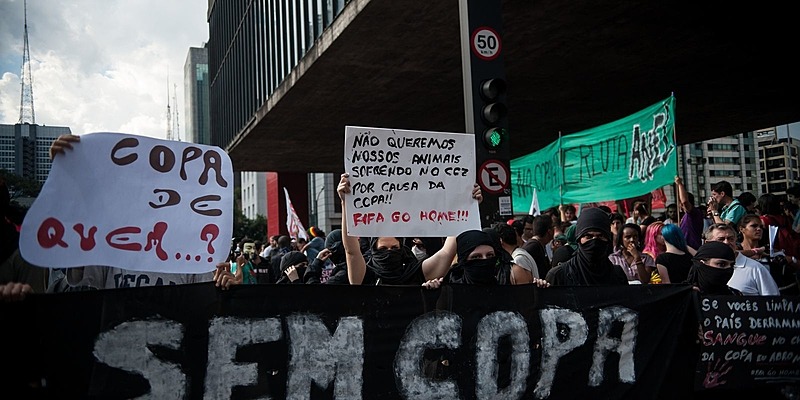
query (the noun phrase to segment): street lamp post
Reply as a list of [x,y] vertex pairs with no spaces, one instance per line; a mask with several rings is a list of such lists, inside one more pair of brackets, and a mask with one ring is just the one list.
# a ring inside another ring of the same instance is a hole
[[318,204],[320,195],[322,194],[326,186],[322,185],[320,189],[315,196],[314,201],[314,225],[318,227],[319,227],[319,217]]

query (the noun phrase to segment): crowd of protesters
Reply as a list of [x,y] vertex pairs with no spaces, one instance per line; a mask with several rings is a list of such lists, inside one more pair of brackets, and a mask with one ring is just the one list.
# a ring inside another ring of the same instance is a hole
[[[686,190],[680,178],[674,178],[679,203],[667,205],[662,216],[654,216],[647,201],[634,202],[629,213],[603,206],[583,207],[568,204],[494,224],[481,230],[470,230],[453,237],[354,237],[347,234],[347,196],[351,195],[349,175],[343,173],[337,191],[342,203],[342,228],[326,233],[314,226],[308,230],[309,240],[282,235],[270,237],[266,244],[245,237],[232,244],[229,258],[208,274],[167,274],[124,270],[109,266],[89,266],[64,270],[41,268],[27,264],[18,253],[18,237],[7,220],[3,227],[3,263],[0,269],[0,299],[20,300],[28,293],[192,283],[213,281],[221,289],[250,284],[297,284],[414,285],[434,289],[446,284],[531,284],[541,287],[568,285],[689,284],[705,294],[797,295],[800,248],[800,186],[789,187],[785,201],[771,194],[734,193],[729,182],[722,181],[712,185],[711,197],[702,203]],[[50,148],[51,158],[64,154],[80,143],[77,136],[63,135]],[[481,189],[475,184],[471,194],[473,201],[482,202]],[[775,238],[770,242],[769,227],[777,227]],[[4,213],[10,199],[1,199]],[[3,185],[0,195],[9,193]]]
[[[420,285],[434,289],[448,283],[475,284],[534,284],[540,287],[556,285],[647,284],[692,284],[696,290],[706,294],[776,295],[798,295],[798,258],[800,251],[800,214],[797,210],[800,187],[790,187],[788,201],[781,203],[776,196],[766,194],[757,198],[750,193],[733,194],[730,183],[722,181],[712,186],[712,195],[705,204],[695,204],[694,196],[687,192],[680,178],[675,179],[680,204],[669,204],[661,216],[655,217],[646,202],[634,202],[630,218],[606,206],[578,208],[567,205],[497,223],[480,231],[467,231],[455,237],[439,238],[437,248],[427,248],[420,238],[383,237],[361,238],[349,236],[346,230],[346,197],[350,192],[349,176],[343,173],[338,189],[343,205],[343,225],[326,238],[324,250],[310,255],[307,248],[293,247],[289,236],[270,238],[271,247],[257,262],[243,258],[219,265],[216,282],[223,289],[242,282],[230,268],[238,263],[253,263],[271,266],[254,268],[267,276],[256,281],[273,283]],[[770,244],[768,226],[777,227],[777,236]],[[318,228],[311,228],[311,237],[325,236]],[[481,194],[476,184],[472,197],[480,202]]]

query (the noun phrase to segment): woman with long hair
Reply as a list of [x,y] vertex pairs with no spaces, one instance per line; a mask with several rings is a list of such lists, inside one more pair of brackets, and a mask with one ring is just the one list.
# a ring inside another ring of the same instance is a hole
[[[645,230],[644,245],[643,253],[644,253],[656,260],[658,256],[666,251],[666,247],[664,241],[661,231],[664,225],[663,221],[656,221],[646,226]],[[651,272],[650,283],[663,283],[662,278],[656,267]]]
[[649,255],[654,259],[655,259],[662,253],[666,251],[666,245],[662,233],[662,229],[665,225],[659,220],[648,225],[644,237],[644,247],[643,252]]
[[656,257],[656,266],[661,279],[664,284],[684,282],[687,278],[692,265],[692,257],[687,246],[683,232],[676,224],[667,224],[660,230],[667,250]]
[[645,284],[650,282],[651,273],[656,267],[655,260],[650,256],[642,252],[641,233],[641,229],[639,225],[635,223],[626,223],[616,241],[614,251],[609,257],[610,261],[620,267],[626,275],[630,284]]

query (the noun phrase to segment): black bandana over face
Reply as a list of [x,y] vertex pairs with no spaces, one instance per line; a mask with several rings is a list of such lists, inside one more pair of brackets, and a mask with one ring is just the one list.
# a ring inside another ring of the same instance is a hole
[[580,249],[578,253],[580,257],[582,257],[590,263],[600,263],[607,259],[611,252],[611,245],[609,241],[595,238],[579,244]]
[[708,260],[712,258],[723,259],[731,261],[735,261],[735,254],[729,245],[721,242],[710,241],[703,244],[696,253],[692,261],[692,265],[686,282],[698,287],[703,294],[714,295],[728,295],[733,293],[727,284],[733,274],[733,268],[717,268],[705,264],[702,260]]
[[496,276],[497,272],[497,256],[492,258],[468,260],[464,262],[460,262],[453,269],[449,278],[449,283],[477,284],[480,285],[496,285],[498,282]]
[[394,285],[414,284],[417,282],[412,282],[414,276],[421,267],[422,262],[415,257],[410,248],[404,245],[404,238],[397,238],[400,243],[400,249],[377,249],[377,242],[379,238],[375,237],[370,240],[370,255],[367,265],[380,279],[382,283]]
[[729,295],[733,293],[727,284],[733,274],[733,268],[728,268],[724,269],[712,267],[705,264],[699,260],[693,260],[693,264],[690,270],[686,282],[698,287],[703,294],[712,295]]
[[344,262],[346,258],[344,249],[342,239],[341,229],[337,229],[332,231],[326,236],[325,245],[331,252],[329,259],[332,263],[337,264]]
[[491,246],[494,250],[496,255],[502,250],[498,248],[493,237],[487,232],[475,230],[470,230],[462,233],[456,238],[458,263],[452,269],[449,275],[448,282],[452,283],[493,285],[498,283],[497,277],[498,269],[498,256],[489,258],[468,260],[469,256],[478,246],[485,245]]

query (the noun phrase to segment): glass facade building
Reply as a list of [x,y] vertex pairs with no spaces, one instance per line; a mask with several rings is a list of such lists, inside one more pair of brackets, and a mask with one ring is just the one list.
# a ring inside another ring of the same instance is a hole
[[210,129],[209,105],[208,54],[207,47],[200,48],[190,47],[184,67],[184,86],[186,130],[186,137],[188,141],[200,144],[211,144]]
[[209,3],[209,24],[210,34],[208,59],[209,63],[212,144],[225,148],[248,123],[256,112],[265,104],[306,53],[313,47],[315,41],[345,7],[346,0],[257,0],[246,2],[231,0],[217,0]]

